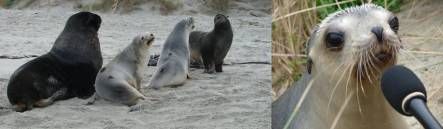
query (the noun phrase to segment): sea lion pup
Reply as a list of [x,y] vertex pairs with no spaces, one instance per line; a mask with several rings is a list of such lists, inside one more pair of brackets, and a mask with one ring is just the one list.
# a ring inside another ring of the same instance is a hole
[[388,103],[383,96],[380,85],[381,74],[386,68],[395,64],[397,59],[397,54],[402,47],[402,43],[397,33],[399,26],[398,19],[390,12],[378,6],[371,4],[366,4],[361,6],[349,8],[332,14],[322,21],[318,28],[313,31],[307,45],[308,63],[307,71],[297,85],[290,88],[272,104],[272,129],[280,129],[286,126],[292,129],[407,129],[408,125],[402,118]]
[[214,18],[214,27],[212,31],[208,32],[194,31],[190,33],[189,41],[191,53],[191,66],[200,66],[204,63],[205,73],[209,73],[222,72],[223,61],[227,54],[229,50],[232,43],[233,37],[233,33],[230,22],[227,16],[221,14],[217,14]]
[[158,67],[149,84],[149,87],[156,89],[165,86],[175,86],[184,84],[188,76],[189,68],[189,64],[190,54],[188,41],[189,37],[189,33],[194,29],[194,21],[192,17],[190,17],[183,20],[176,24],[173,30],[169,35],[163,46],[160,56],[160,58],[157,64]]
[[31,110],[33,106],[42,107],[50,105],[55,101],[75,97],[86,98],[92,95],[95,91],[93,85],[97,74],[102,64],[102,59],[97,31],[99,30],[101,22],[100,16],[89,12],[80,12],[71,16],[68,20],[64,29],[56,40],[52,48],[49,52],[26,63],[17,69],[11,76],[7,89],[7,96],[15,111],[20,112]]
[[145,99],[145,97],[140,91],[142,76],[142,72],[145,67],[146,63],[146,58],[148,50],[154,41],[154,35],[150,33],[146,33],[134,37],[133,41],[126,48],[104,67],[101,69],[96,78],[95,84],[95,88],[96,92],[93,97],[89,100],[87,104],[93,104],[97,98],[103,98],[106,100],[112,101],[124,104],[130,106],[136,105],[139,99]]

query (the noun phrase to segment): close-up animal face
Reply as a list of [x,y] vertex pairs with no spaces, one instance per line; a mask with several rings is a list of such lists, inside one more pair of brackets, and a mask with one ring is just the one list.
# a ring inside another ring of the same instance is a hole
[[217,26],[223,27],[227,27],[231,24],[230,23],[228,19],[230,17],[221,14],[217,14],[214,18],[214,24]]
[[332,65],[332,68],[342,69],[345,71],[350,70],[357,78],[364,79],[369,77],[378,75],[383,69],[396,63],[398,51],[403,47],[401,41],[397,34],[399,27],[399,22],[397,17],[390,12],[380,7],[373,5],[367,5],[365,6],[351,8],[331,15],[324,20],[314,34],[314,37],[318,36],[318,38],[314,39],[309,43],[310,47],[310,56],[314,64],[328,65]]
[[142,35],[139,35],[137,38],[137,40],[141,42],[138,43],[141,43],[142,46],[150,47],[154,41],[155,37],[154,34],[150,33],[146,33]]
[[185,23],[187,27],[185,28],[189,29],[189,31],[195,30],[194,29],[195,27],[194,22],[194,18],[193,17],[189,17],[185,19]]
[[217,24],[223,23],[227,21],[228,20],[228,16],[223,15],[221,14],[217,14],[214,18],[214,23]]

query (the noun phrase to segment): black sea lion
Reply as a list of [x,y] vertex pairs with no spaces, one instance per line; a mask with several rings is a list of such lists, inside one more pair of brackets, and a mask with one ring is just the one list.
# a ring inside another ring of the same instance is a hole
[[220,72],[224,71],[222,69],[223,61],[227,54],[229,50],[232,43],[233,37],[233,33],[231,25],[228,17],[221,14],[217,14],[214,18],[214,26],[213,30],[209,32],[195,31],[190,33],[189,41],[191,52],[191,63],[194,67],[195,65],[199,66],[203,63],[206,73],[211,73]]
[[56,100],[68,99],[74,97],[87,98],[95,92],[93,85],[97,74],[102,65],[102,59],[97,31],[99,30],[101,22],[100,16],[89,12],[80,12],[71,16],[68,20],[63,31],[56,40],[52,48],[49,52],[26,63],[17,69],[11,76],[7,89],[7,96],[15,111],[22,112],[27,110],[31,110],[33,106],[42,107],[50,105]]

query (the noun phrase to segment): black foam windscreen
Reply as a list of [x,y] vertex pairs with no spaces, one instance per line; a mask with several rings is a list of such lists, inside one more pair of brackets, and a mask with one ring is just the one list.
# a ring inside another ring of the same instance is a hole
[[[424,96],[416,96],[422,98],[425,102],[426,100],[426,92],[425,88],[422,83],[419,79],[412,71],[405,67],[403,66],[397,65],[389,68],[385,71],[384,72],[381,79],[381,87],[384,95],[392,107],[400,113],[404,115],[410,116],[411,114],[404,111],[403,112],[402,103],[406,96],[410,94],[415,92],[419,92],[423,93]],[[407,100],[410,101],[411,99]]]

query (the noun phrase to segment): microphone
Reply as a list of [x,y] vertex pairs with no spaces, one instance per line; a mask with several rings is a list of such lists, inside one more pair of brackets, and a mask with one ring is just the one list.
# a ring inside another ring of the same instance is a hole
[[419,79],[412,71],[407,68],[403,66],[398,65],[388,68],[383,74],[381,80],[381,88],[384,95],[387,100],[394,109],[398,112],[404,115],[409,116],[414,116],[422,125],[426,129],[442,129],[441,125],[430,112],[426,104],[427,99],[426,92],[425,88],[422,83]]

